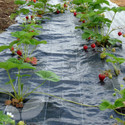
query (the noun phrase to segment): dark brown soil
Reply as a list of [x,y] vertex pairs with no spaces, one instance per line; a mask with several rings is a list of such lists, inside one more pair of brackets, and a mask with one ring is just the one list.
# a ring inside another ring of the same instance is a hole
[[14,4],[14,0],[0,0],[0,32],[8,27],[12,24],[16,22],[13,21],[9,18],[10,14],[16,10],[17,9],[17,5]]
[[125,0],[109,0],[114,3],[115,3],[119,6],[125,7]]

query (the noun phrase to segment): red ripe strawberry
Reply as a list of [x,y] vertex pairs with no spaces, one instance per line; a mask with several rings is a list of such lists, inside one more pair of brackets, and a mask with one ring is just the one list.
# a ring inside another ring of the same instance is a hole
[[36,0],[33,0],[34,3],[36,3]]
[[26,16],[26,20],[30,19],[28,18],[30,17]]
[[37,61],[31,61],[32,66],[33,65],[37,65]]
[[10,50],[10,51],[14,51],[14,47],[12,46]]
[[105,74],[99,74],[99,77],[100,81],[104,81],[105,77]]
[[61,12],[58,10],[55,12],[58,14]]
[[85,20],[83,20],[82,23],[85,23]]
[[32,62],[33,61],[37,61],[37,58],[35,57],[31,57]]
[[65,5],[64,3],[64,7],[67,7],[66,3]]
[[30,6],[32,5],[27,5]]
[[22,56],[22,52],[19,50],[18,49],[17,54],[20,56]]
[[78,13],[74,12],[74,16],[78,15],[76,14]]
[[29,63],[30,61],[31,63],[31,60],[28,56],[24,61]]
[[90,40],[92,38],[90,37],[87,39]]
[[33,32],[34,32],[34,30],[30,31]]
[[95,48],[97,46],[94,44],[95,43],[91,44],[91,48]]
[[121,36],[123,34],[120,32],[118,32],[118,35]]
[[85,44],[83,47],[84,50],[87,50],[88,48],[87,44],[86,46]]
[[31,19],[35,18],[33,17],[35,16],[31,15]]

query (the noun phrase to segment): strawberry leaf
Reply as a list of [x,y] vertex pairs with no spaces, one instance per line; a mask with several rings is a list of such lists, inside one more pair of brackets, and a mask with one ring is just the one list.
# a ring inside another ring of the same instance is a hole
[[46,80],[54,82],[58,82],[59,80],[59,76],[58,76],[54,73],[50,71],[39,71],[34,74],[36,74],[42,78]]
[[[0,113],[0,124],[1,122],[4,123],[5,122],[7,124],[11,123],[15,124],[15,122],[9,117],[11,116],[5,115],[1,110]],[[3,124],[2,123],[2,125],[3,125]]]
[[120,107],[124,107],[124,105],[123,101],[125,101],[123,98],[118,98],[120,99],[115,100],[114,106],[117,108]]
[[99,109],[103,111],[104,110],[109,109],[113,109],[114,107],[109,101],[105,100],[104,99],[100,105],[99,104]]
[[0,52],[6,49],[10,48],[10,46],[2,45],[4,46],[0,46]]
[[23,64],[18,65],[18,69],[31,69],[35,70],[36,68],[32,66],[32,65],[27,63],[23,63]]

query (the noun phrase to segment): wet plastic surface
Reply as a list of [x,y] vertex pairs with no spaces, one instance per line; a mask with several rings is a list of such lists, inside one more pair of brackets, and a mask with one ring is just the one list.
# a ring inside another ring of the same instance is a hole
[[[107,78],[104,83],[100,83],[98,77],[100,70],[104,70],[112,67],[104,61],[100,60],[99,53],[93,50],[89,46],[88,52],[83,51],[83,44],[90,44],[86,41],[82,40],[81,35],[82,32],[79,30],[75,30],[75,26],[79,24],[78,19],[75,18],[72,13],[67,11],[63,14],[51,14],[51,20],[47,21],[41,25],[43,26],[42,32],[37,38],[41,40],[47,40],[48,44],[38,46],[36,51],[33,54],[33,56],[36,56],[39,60],[37,67],[37,70],[49,70],[54,72],[61,77],[61,81],[57,83],[46,82],[42,87],[37,90],[43,92],[44,92],[67,99],[81,103],[85,104],[96,105],[100,104],[102,99],[106,99],[112,102],[116,97],[111,96],[114,88],[120,88],[120,84],[122,84],[125,82],[121,79],[125,76],[125,67],[122,63],[121,70],[121,75],[111,80]],[[99,109],[91,107],[85,107],[73,104],[56,99],[52,97],[50,98],[44,95],[37,95],[36,97],[42,98],[46,102],[42,111],[35,117],[35,115],[30,112],[25,116],[31,117],[31,119],[24,117],[28,125],[33,125],[31,124],[40,125],[112,125],[115,121],[109,118],[111,114],[117,117],[121,117],[111,110],[101,111]],[[15,31],[20,29],[17,24],[9,27],[6,32],[0,33],[0,45],[3,45],[5,43],[9,43],[15,39],[11,37],[10,32]],[[37,76],[32,74],[32,78],[28,78],[27,83],[24,78],[25,87],[31,87],[31,91],[33,89],[41,83],[42,83],[41,79]],[[0,86],[6,88],[3,84],[7,81],[7,77],[5,71],[0,69],[0,78],[1,82]],[[124,22],[122,17],[124,13],[122,11],[122,14],[118,14],[114,23],[112,27],[115,26],[115,27],[120,25]],[[125,39],[121,38],[123,42],[122,49],[117,47],[117,55],[124,57],[125,50],[125,46],[124,41]],[[0,61],[7,60],[10,56],[9,50],[0,54]],[[112,16],[112,12],[107,13],[107,17]],[[111,35],[116,37],[118,30]],[[12,69],[11,74],[13,73],[14,69],[13,71]],[[58,3],[58,0],[55,2]],[[116,4],[112,4],[113,6]],[[32,116],[34,115],[34,119]],[[122,19],[123,20],[117,20]]]

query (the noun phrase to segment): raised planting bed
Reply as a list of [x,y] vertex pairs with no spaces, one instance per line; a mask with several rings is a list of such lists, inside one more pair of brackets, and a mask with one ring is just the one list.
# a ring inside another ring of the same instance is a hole
[[124,15],[125,8],[119,8],[116,4],[106,0],[102,1],[102,0],[95,1],[91,0],[88,1],[74,0],[65,1],[57,0],[53,2],[52,0],[48,1],[34,0],[28,1],[16,0],[15,2],[19,7],[10,17],[15,19],[17,23],[12,25],[5,30],[7,31],[0,33],[0,93],[1,91],[0,99],[1,109],[0,116],[0,123],[4,125],[14,124],[21,125],[116,125],[125,124],[124,116],[125,102],[125,91],[124,87],[125,67],[124,63],[125,61],[125,43],[124,45],[125,37]]

